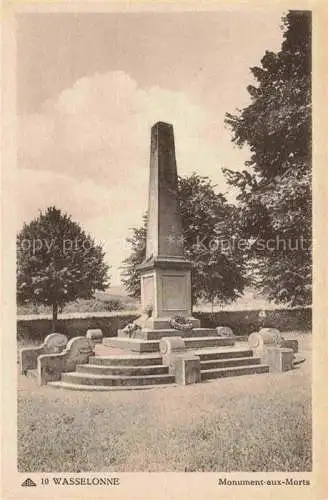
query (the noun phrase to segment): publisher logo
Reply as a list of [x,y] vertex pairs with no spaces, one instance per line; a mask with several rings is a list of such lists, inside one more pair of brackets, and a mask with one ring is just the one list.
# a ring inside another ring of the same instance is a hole
[[32,479],[28,478],[20,485],[23,487],[33,487],[37,486],[35,482]]

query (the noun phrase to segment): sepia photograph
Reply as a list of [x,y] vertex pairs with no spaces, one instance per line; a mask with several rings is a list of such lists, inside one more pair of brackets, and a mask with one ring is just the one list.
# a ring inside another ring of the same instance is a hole
[[[309,473],[313,473],[312,324],[313,283],[312,94],[313,15],[310,7],[299,10],[274,2],[271,6],[229,5],[206,10],[163,8],[85,10],[27,9],[16,12],[14,21],[15,61],[16,164],[13,227],[16,239],[16,374],[17,380],[16,463],[21,495],[41,495],[49,485],[64,496],[64,487],[80,487],[80,499],[86,487],[96,499],[98,488],[105,488],[110,498],[119,498],[124,473],[182,473],[186,485],[194,473],[213,473],[218,499],[226,487],[253,487],[238,499],[266,487],[267,493],[279,495],[278,485],[287,488],[293,498],[300,498],[312,486]],[[168,490],[148,498],[179,498]]]

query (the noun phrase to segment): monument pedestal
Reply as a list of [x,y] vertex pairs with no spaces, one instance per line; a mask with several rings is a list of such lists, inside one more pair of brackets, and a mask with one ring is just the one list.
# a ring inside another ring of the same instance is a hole
[[192,316],[191,301],[191,263],[181,257],[159,257],[142,263],[139,267],[141,275],[141,302],[142,310],[152,309],[152,315],[145,321],[144,328],[155,330],[170,328],[170,318],[178,316],[184,317],[186,321],[191,322],[193,328],[200,328],[200,321]]

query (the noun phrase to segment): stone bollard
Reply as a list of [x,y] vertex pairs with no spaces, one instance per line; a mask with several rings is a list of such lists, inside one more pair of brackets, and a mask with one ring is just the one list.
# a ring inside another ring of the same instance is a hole
[[263,339],[264,343],[267,344],[279,344],[282,338],[282,337],[279,330],[274,328],[262,328],[257,332],[253,332],[249,337],[249,341],[250,345],[256,347],[259,341],[259,339]]
[[171,372],[175,377],[175,382],[179,385],[187,385],[201,382],[200,363],[200,357],[190,354],[182,354],[173,356],[170,367]]
[[103,334],[101,329],[88,329],[86,333],[86,337],[91,340],[94,344],[102,344]]
[[59,333],[51,333],[46,337],[44,341],[45,349],[45,353],[49,353],[49,354],[62,352],[65,349],[68,342],[68,339],[66,335]]
[[222,326],[218,326],[217,328],[216,326],[217,335],[220,337],[230,337],[234,338],[235,336],[231,328],[230,327]]
[[249,347],[253,350],[255,355],[261,358],[261,362],[267,364],[267,351],[268,347],[279,347],[283,340],[279,330],[272,328],[263,328],[258,332],[254,332],[248,337],[248,341]]
[[269,372],[284,372],[292,369],[293,367],[294,352],[293,349],[276,347],[269,347],[267,350],[267,363],[269,367]]
[[179,385],[187,385],[200,382],[201,378],[200,369],[200,357],[186,352],[184,340],[180,337],[163,337],[160,342],[160,349],[163,359],[163,363],[169,367],[169,373],[175,376],[175,382]]
[[283,339],[283,341],[281,345],[281,347],[285,348],[292,349],[294,353],[298,353],[298,340],[291,340]]
[[168,367],[170,364],[173,355],[180,354],[183,352],[186,352],[185,343],[182,337],[163,337],[160,341],[159,346],[160,352],[162,355],[164,365],[165,363]]

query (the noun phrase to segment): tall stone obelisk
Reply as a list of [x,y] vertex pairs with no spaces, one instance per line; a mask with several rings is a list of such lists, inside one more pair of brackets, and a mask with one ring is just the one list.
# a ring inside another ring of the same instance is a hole
[[142,309],[152,306],[152,315],[145,326],[154,329],[163,329],[168,328],[170,318],[178,315],[192,321],[194,327],[199,327],[199,321],[192,317],[191,284],[191,262],[184,258],[182,221],[179,214],[178,193],[178,185],[173,126],[159,121],[151,128],[150,174],[149,181],[148,216],[146,254],[145,260],[139,267],[141,275],[141,299]]

